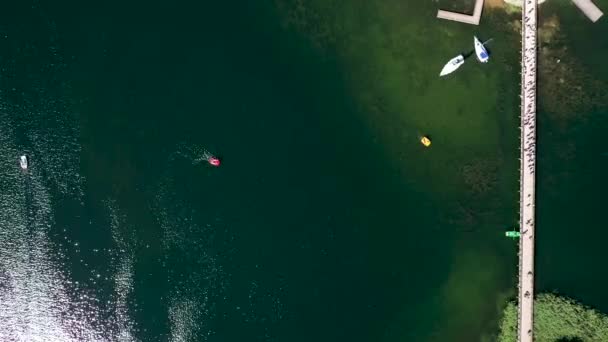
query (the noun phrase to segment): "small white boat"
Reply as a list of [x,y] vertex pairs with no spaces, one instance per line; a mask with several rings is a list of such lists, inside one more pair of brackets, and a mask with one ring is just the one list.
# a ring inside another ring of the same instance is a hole
[[20,158],[20,165],[23,170],[27,170],[28,166],[28,160],[26,155],[22,155]]
[[477,57],[479,61],[483,63],[487,63],[489,59],[489,55],[483,43],[480,42],[476,36],[474,36],[474,42],[475,52]]
[[463,64],[465,60],[463,55],[458,55],[450,60],[443,68],[440,73],[439,76],[444,76],[453,72],[457,69]]

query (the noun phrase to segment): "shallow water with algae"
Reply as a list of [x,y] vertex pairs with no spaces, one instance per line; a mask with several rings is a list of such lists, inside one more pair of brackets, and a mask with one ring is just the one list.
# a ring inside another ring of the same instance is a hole
[[[438,3],[405,1],[262,0],[208,3],[178,2],[102,3],[27,1],[0,6],[0,159],[0,303],[0,341],[492,341],[501,309],[513,294],[516,280],[516,245],[503,234],[517,224],[519,53],[518,14],[509,14],[499,5],[486,9],[479,28],[435,19]],[[606,101],[601,90],[608,77],[606,69],[597,70],[606,54],[605,46],[590,56],[581,53],[592,48],[574,37],[587,35],[599,37],[604,24],[579,28],[578,19],[563,3],[547,5],[548,34],[540,78],[547,78],[540,115],[539,170],[539,287],[560,290],[607,310],[608,300],[592,283],[603,276],[577,267],[581,263],[597,266],[602,255],[599,211],[591,211],[607,182],[597,176],[608,161],[600,152]],[[483,40],[491,38],[492,62],[482,66],[471,55],[461,69],[443,80],[437,76],[444,63],[459,53],[471,53],[473,33]],[[221,168],[213,168],[200,159],[209,151],[223,160]],[[573,238],[570,224],[584,216],[587,231]],[[30,157],[30,169],[22,173],[17,160],[22,153]],[[586,95],[554,100],[550,95],[572,94],[564,84]],[[546,63],[556,54],[569,56],[556,65]],[[424,134],[432,139],[432,147],[424,148],[419,142]],[[582,283],[560,272],[566,266]],[[581,202],[567,206],[576,195]]]

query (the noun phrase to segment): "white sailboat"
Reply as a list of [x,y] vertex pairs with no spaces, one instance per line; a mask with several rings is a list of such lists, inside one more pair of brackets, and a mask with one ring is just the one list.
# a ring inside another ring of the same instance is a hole
[[475,35],[474,38],[474,42],[475,52],[477,57],[479,61],[483,63],[487,63],[489,59],[489,55],[484,45],[486,43],[481,43]]
[[457,69],[463,64],[465,60],[463,55],[462,54],[453,58],[444,66],[439,75],[440,77],[449,74],[453,72]]
[[19,160],[20,162],[20,166],[23,170],[27,170],[28,166],[28,160],[26,155],[22,155]]

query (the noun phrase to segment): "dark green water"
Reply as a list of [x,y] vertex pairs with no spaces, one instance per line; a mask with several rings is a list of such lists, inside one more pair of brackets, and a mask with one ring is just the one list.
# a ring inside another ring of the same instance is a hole
[[[0,203],[0,339],[11,341],[47,340],[52,341],[473,341],[492,337],[501,307],[513,292],[516,278],[516,245],[502,235],[517,222],[518,35],[508,24],[514,20],[500,11],[486,11],[480,28],[435,20],[436,3],[416,4],[410,1],[286,1],[282,0],[171,4],[167,2],[82,4],[78,2],[28,2],[1,6],[0,181],[2,188]],[[601,177],[608,164],[602,148],[602,128],[606,128],[604,105],[580,107],[593,112],[577,125],[563,125],[562,117],[542,112],[540,153],[547,170],[539,170],[539,287],[558,290],[606,310],[608,299],[595,282],[601,282],[602,235],[601,199],[607,184]],[[445,61],[470,47],[472,33],[495,38],[492,48],[496,62],[483,67],[471,60],[452,78],[439,80],[436,75]],[[603,23],[573,32],[568,44],[589,50],[574,37],[606,30]],[[579,58],[585,71],[600,67],[606,48],[589,58]],[[207,149],[224,161],[219,169],[197,161]],[[31,169],[22,173],[16,158],[25,152],[30,158]],[[417,141],[422,133],[431,135],[434,147],[425,150]],[[577,26],[577,16],[564,16],[563,31]],[[560,145],[576,146],[566,163]],[[607,81],[605,68],[596,77]],[[552,11],[571,11],[556,5]]]
[[[602,266],[608,255],[603,243],[608,237],[605,211],[603,205],[608,187],[607,173],[608,169],[608,158],[605,138],[608,125],[608,103],[607,99],[608,69],[604,61],[608,58],[608,45],[603,37],[608,31],[608,24],[605,17],[593,25],[573,7],[565,3],[555,3],[545,9],[545,18],[556,14],[561,20],[562,40],[569,50],[567,57],[577,63],[577,70],[582,70],[582,76],[576,76],[576,86],[582,85],[586,95],[573,106],[566,100],[565,111],[548,110],[546,105],[542,107],[539,116],[540,139],[545,143],[539,145],[540,158],[539,165],[545,165],[539,172],[539,178],[538,221],[545,234],[539,234],[537,267],[538,273],[537,285],[541,290],[558,292],[574,298],[603,312],[608,312],[608,296],[602,288],[608,277]],[[606,13],[608,1],[596,1],[596,5]]]

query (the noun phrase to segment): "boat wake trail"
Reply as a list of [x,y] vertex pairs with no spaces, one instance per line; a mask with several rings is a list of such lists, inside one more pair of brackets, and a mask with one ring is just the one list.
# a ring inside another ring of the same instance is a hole
[[201,146],[191,145],[184,143],[178,145],[177,150],[174,155],[188,160],[191,160],[193,165],[199,164],[203,162],[208,162],[209,159],[215,157],[212,153],[205,148]]

